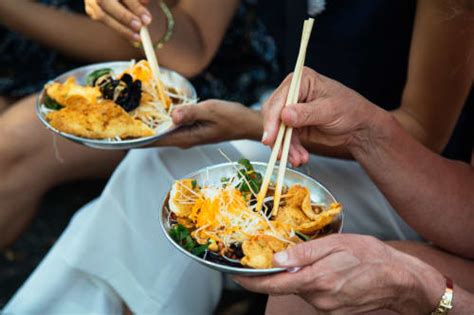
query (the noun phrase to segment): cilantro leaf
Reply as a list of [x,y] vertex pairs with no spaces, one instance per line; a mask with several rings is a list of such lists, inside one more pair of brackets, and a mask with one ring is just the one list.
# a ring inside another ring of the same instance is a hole
[[44,98],[44,104],[48,109],[55,110],[59,110],[63,108],[63,106],[61,105],[49,96],[46,94]]
[[94,71],[87,75],[86,80],[86,85],[90,86],[94,86],[95,83],[98,78],[104,75],[113,73],[111,68],[102,68],[104,69],[99,69]]
[[247,193],[252,191],[256,193],[259,191],[263,181],[263,178],[261,174],[255,171],[249,160],[243,158],[238,161],[241,167],[238,174],[239,179],[245,178],[237,188],[242,192]]
[[208,247],[209,243],[207,244],[201,245],[194,240],[191,236],[187,228],[180,224],[176,224],[170,229],[169,234],[173,240],[174,240],[182,247],[188,251],[195,255],[200,256],[205,253]]
[[301,239],[306,242],[307,240],[308,242],[311,238],[308,236],[298,231],[295,231],[295,234]]

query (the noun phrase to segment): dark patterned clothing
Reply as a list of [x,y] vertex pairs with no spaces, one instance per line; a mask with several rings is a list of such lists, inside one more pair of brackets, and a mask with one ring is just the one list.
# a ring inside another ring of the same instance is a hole
[[[261,91],[275,84],[278,76],[278,65],[275,57],[276,53],[276,47],[273,39],[267,35],[265,27],[259,20],[256,14],[255,5],[244,0],[231,24],[217,55],[209,67],[200,75],[193,79],[200,99],[215,98],[229,99],[246,104],[250,104],[256,101]],[[81,65],[81,63],[67,58],[54,51],[0,26],[0,95],[14,97],[21,97],[39,91],[46,82],[67,71]],[[83,1],[73,0],[42,0],[37,1],[63,10],[83,13]]]
[[[354,89],[375,103],[389,110],[399,107],[406,78],[415,6],[415,1],[385,0],[354,1],[350,0],[328,0],[324,11],[316,17],[315,29],[308,50],[307,65],[328,76]],[[307,16],[307,0],[244,0],[241,5],[229,28],[215,58],[207,69],[193,80],[201,99],[220,98],[250,104],[258,100],[261,92],[277,84],[293,69],[299,45],[302,23]],[[80,64],[0,26],[0,95],[18,97],[40,90],[44,83],[62,73]],[[472,93],[444,153],[446,157],[469,161],[474,122],[472,106],[474,98]],[[42,0],[38,1],[61,9],[83,13],[83,0]]]
[[[80,65],[80,63],[66,58],[55,51],[45,47],[22,36],[4,27],[0,26],[0,95],[11,97],[20,97],[25,96],[40,90],[47,81],[59,75],[64,72]],[[64,10],[79,12],[83,11],[83,1],[59,0],[42,0],[38,2]]]
[[[399,107],[407,75],[409,54],[415,13],[416,1],[384,0],[366,0],[362,1],[346,0],[327,0],[325,10],[315,17],[314,27],[307,53],[306,64],[317,71],[350,87],[384,109],[391,110]],[[275,38],[283,71],[280,79],[293,70],[297,56],[303,20],[307,17],[307,1],[293,0],[258,0],[259,12],[271,35]],[[471,140],[473,136],[474,116],[467,111],[473,106],[474,94],[472,92],[443,155],[449,158],[469,161],[471,154]]]
[[274,38],[269,35],[266,28],[257,14],[257,6],[251,1],[243,1],[227,32],[215,58],[209,67],[198,77],[193,80],[201,99],[212,98],[218,98],[236,101],[249,105],[257,101],[262,92],[274,87],[278,83],[278,79],[281,75],[277,58],[277,49]]

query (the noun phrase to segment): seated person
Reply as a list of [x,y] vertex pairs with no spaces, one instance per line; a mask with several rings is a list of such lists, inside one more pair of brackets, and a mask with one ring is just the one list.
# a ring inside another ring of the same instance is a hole
[[[101,151],[93,150],[56,137],[42,125],[36,117],[34,107],[37,93],[47,81],[71,69],[87,63],[136,58],[142,53],[108,28],[87,18],[84,14],[82,1],[74,0],[52,1],[2,0],[0,4],[0,134],[0,172],[2,178],[0,185],[0,249],[16,239],[31,219],[42,196],[48,189],[59,183],[80,178],[96,178],[108,176],[123,156],[124,152]],[[57,160],[55,145],[63,162]]]
[[[279,122],[273,118],[278,117],[288,126],[293,127],[298,139],[303,143],[320,144],[345,147],[364,168],[397,211],[430,244],[404,241],[383,243],[375,238],[350,234],[334,235],[296,245],[286,251],[275,254],[274,261],[276,265],[288,268],[290,272],[254,278],[236,277],[240,284],[251,290],[272,295],[268,303],[267,314],[312,314],[316,311],[346,313],[356,313],[388,309],[404,314],[428,314],[436,310],[446,289],[452,286],[450,278],[454,278],[454,296],[448,299],[453,307],[449,314],[470,314],[474,312],[474,241],[470,234],[474,229],[473,210],[474,198],[474,167],[464,163],[448,160],[431,152],[409,136],[390,114],[380,109],[357,93],[336,82],[309,69],[305,69],[301,84],[300,103],[283,107],[290,83],[288,79],[277,89],[267,104],[264,122],[265,128],[278,128]],[[307,151],[293,144],[290,156],[295,165],[306,159]],[[294,272],[295,266],[301,270]]]
[[[34,106],[36,94],[47,81],[71,69],[87,63],[144,58],[142,50],[135,47],[126,39],[120,37],[116,32],[84,15],[84,2],[79,0],[47,1],[6,0],[0,2],[0,130],[3,136],[0,140],[0,171],[2,178],[0,187],[0,248],[11,244],[31,220],[42,196],[49,188],[66,181],[88,178],[108,177],[125,154],[125,151],[107,151],[91,149],[57,137],[43,127],[35,115]],[[171,40],[157,52],[160,62],[165,66],[176,70],[187,76],[196,76],[207,66],[217,52],[223,36],[238,5],[238,1],[212,1],[197,5],[195,1],[177,4],[170,0],[171,11],[177,24]],[[230,39],[223,43],[219,53],[227,55],[228,51],[252,58],[246,68],[234,67],[233,74],[229,76],[229,68],[224,70],[231,79],[224,80],[222,67],[214,64],[201,76],[195,78],[194,83],[201,97],[228,97],[230,89],[240,96],[242,101],[255,101],[254,86],[263,86],[268,78],[254,71],[260,67],[265,67],[270,61],[263,52],[249,46],[246,34],[240,30],[254,30],[256,21],[248,21],[247,16],[252,14],[251,7],[241,5],[228,35]],[[157,17],[151,25],[153,40],[158,41],[166,27],[164,14],[157,5],[150,7]],[[220,14],[211,19],[208,13],[211,8],[217,8]],[[266,35],[262,31],[253,38],[258,40]],[[241,84],[230,84],[240,77],[245,78],[240,80]],[[212,21],[212,25],[204,25],[202,20]],[[206,42],[206,46],[198,46],[201,40]],[[185,11],[190,9],[193,14],[189,16]],[[198,29],[194,28],[195,23],[202,26]],[[221,58],[217,58],[216,63],[222,62]],[[27,188],[28,194],[21,193]]]
[[[191,312],[202,314],[211,312],[221,287],[220,275],[186,260],[168,244],[159,230],[157,211],[173,180],[204,166],[224,161],[216,152],[219,147],[234,160],[243,155],[254,161],[268,161],[268,151],[262,145],[240,141],[215,145],[196,145],[243,138],[260,139],[263,133],[261,114],[239,104],[210,100],[194,106],[183,106],[173,112],[174,123],[187,126],[162,139],[157,145],[166,146],[194,147],[185,151],[174,148],[155,148],[131,151],[112,177],[100,198],[80,210],[55,246],[35,272],[7,305],[5,311],[59,313],[67,311],[109,313],[113,310],[122,310],[125,303],[135,313],[153,312],[163,314],[184,314]],[[452,131],[472,83],[471,67],[457,66],[469,64],[466,38],[455,38],[449,34],[470,25],[462,17],[448,22],[433,13],[430,1],[424,1],[417,12],[417,22],[414,31],[415,37],[410,57],[409,80],[401,97],[405,85],[399,82],[403,62],[398,50],[390,56],[401,62],[386,72],[385,83],[393,98],[403,99],[401,109],[390,111],[421,142],[439,152],[444,146]],[[418,235],[403,223],[357,162],[311,155],[307,170],[332,191],[351,210],[346,218],[349,231],[375,235],[389,239],[418,239]],[[380,77],[358,81],[356,74],[351,78],[369,88],[369,81],[374,82],[373,93],[380,87]],[[318,152],[334,152],[330,146],[319,146]],[[350,151],[339,149],[340,155],[350,157]],[[386,61],[379,61],[377,65],[390,64],[393,60],[389,57]],[[433,91],[438,85],[446,89],[436,89],[437,97],[433,97]],[[359,55],[357,60],[364,61],[366,55]],[[382,51],[390,53],[390,46]],[[453,75],[452,68],[459,69]],[[67,294],[62,293],[67,286]]]

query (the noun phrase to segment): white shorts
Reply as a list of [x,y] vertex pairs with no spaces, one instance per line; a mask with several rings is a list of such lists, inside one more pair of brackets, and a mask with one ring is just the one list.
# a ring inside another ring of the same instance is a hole
[[[259,143],[247,141],[235,141],[231,143],[195,147],[187,150],[169,148],[132,150],[118,167],[100,197],[78,211],[61,237],[44,260],[15,295],[3,311],[7,313],[52,314],[81,313],[94,314],[119,314],[125,302],[134,313],[145,314],[211,314],[218,303],[223,282],[220,274],[195,263],[172,248],[159,229],[159,211],[161,202],[174,180],[205,166],[227,161],[217,152],[220,147],[231,159],[236,160],[243,156],[255,161],[268,161],[270,150]],[[356,162],[313,156],[308,166],[302,168],[302,172],[309,173],[327,187],[343,205],[345,210],[344,232],[371,234],[383,239],[419,239],[416,233],[407,226],[394,211],[379,191]]]

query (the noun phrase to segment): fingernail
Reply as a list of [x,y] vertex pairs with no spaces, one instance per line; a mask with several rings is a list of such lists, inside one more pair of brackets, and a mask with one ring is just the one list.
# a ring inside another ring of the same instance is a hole
[[135,19],[133,19],[130,24],[133,29],[135,30],[139,30],[141,26],[141,25],[140,21],[139,21]]
[[288,255],[286,251],[281,251],[283,252],[279,252],[275,254],[274,255],[274,259],[277,264],[282,265],[286,264],[286,263],[288,259]]
[[136,44],[133,46],[140,47],[140,44],[139,44],[141,40],[141,38],[139,34],[134,33],[133,36],[133,40],[136,41],[137,44]]
[[265,142],[268,136],[268,132],[266,131],[264,131],[261,141],[261,142]]
[[301,271],[301,267],[290,267],[292,268],[288,268],[287,271],[290,273],[295,273],[299,271],[300,269]]
[[142,20],[145,25],[147,25],[151,23],[151,18],[150,16],[146,14],[142,14],[141,17]]

